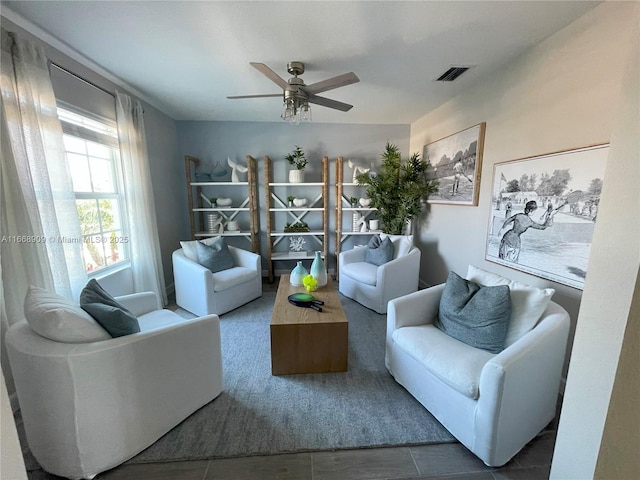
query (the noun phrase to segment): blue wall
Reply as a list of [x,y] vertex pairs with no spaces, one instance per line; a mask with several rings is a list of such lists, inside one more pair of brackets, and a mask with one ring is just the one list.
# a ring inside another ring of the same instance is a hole
[[[217,161],[226,166],[227,156],[245,165],[246,154],[258,159],[258,193],[261,231],[264,233],[266,223],[263,159],[267,154],[273,162],[274,181],[287,181],[286,177],[289,166],[283,157],[298,144],[305,152],[310,161],[305,171],[305,181],[320,181],[320,162],[323,155],[330,159],[330,203],[329,222],[330,239],[329,252],[335,252],[334,242],[335,220],[335,159],[339,156],[365,164],[378,163],[387,141],[399,146],[404,156],[409,156],[410,125],[314,124],[290,125],[284,122],[273,123],[255,122],[209,122],[177,121],[178,149],[181,155],[190,155],[198,158],[206,165],[203,171],[211,168]],[[275,266],[276,270],[289,271],[294,265],[279,261]],[[235,239],[228,242],[244,248],[248,248],[248,243]],[[263,255],[265,251],[266,238],[263,233],[260,240]],[[183,194],[183,205],[187,206],[186,185]],[[328,266],[333,267],[335,259],[330,255]],[[351,181],[346,170],[345,181]]]

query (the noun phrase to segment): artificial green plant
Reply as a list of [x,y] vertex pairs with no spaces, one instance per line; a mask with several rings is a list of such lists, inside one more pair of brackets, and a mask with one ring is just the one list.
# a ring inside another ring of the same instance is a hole
[[293,166],[299,170],[304,170],[308,162],[304,152],[300,147],[296,145],[294,150],[290,153],[285,156],[285,158],[289,163],[289,164]]
[[365,187],[367,195],[371,200],[371,206],[376,209],[378,216],[382,223],[383,232],[389,234],[402,234],[408,222],[421,214],[424,203],[429,195],[437,192],[438,184],[437,180],[428,180],[425,174],[429,163],[421,159],[419,153],[415,153],[406,161],[402,160],[400,151],[398,146],[387,142],[385,150],[381,155],[382,161],[380,172],[373,174],[369,172],[359,174],[356,178],[358,184]]

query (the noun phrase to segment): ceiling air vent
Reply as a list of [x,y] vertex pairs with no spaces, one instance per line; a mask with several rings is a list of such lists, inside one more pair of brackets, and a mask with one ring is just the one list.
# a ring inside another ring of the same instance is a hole
[[437,81],[450,82],[455,80],[461,75],[471,67],[465,66],[453,66],[450,68],[439,77],[435,80]]

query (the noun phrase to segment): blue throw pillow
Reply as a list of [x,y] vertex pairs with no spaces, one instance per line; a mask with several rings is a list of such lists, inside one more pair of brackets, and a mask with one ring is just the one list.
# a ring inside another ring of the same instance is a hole
[[388,236],[382,241],[380,235],[376,235],[371,238],[367,245],[367,249],[365,253],[365,262],[378,266],[382,265],[393,259],[394,251],[393,243]]
[[511,311],[509,287],[505,285],[484,287],[460,277],[454,272],[450,272],[440,301],[438,317],[433,324],[450,336],[471,346],[486,350],[492,353],[498,353],[504,349]]
[[139,332],[141,332],[137,318],[99,285],[95,279],[91,279],[82,291],[80,297],[80,304],[81,308],[94,318],[113,338],[117,337]]
[[212,245],[207,245],[199,241],[196,245],[196,250],[199,264],[209,269],[213,273],[232,268],[234,267],[234,261],[226,243],[223,238],[221,238]]

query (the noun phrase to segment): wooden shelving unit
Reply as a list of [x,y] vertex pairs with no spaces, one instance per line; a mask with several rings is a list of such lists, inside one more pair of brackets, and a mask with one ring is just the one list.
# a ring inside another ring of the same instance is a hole
[[[259,232],[259,217],[257,183],[257,171],[256,160],[249,155],[246,156],[247,168],[247,182],[212,181],[200,182],[194,180],[195,173],[191,170],[200,164],[200,160],[196,157],[185,155],[185,163],[191,234],[191,239],[203,238],[220,235],[220,233],[210,232],[205,229],[205,214],[216,212],[220,214],[225,229],[221,235],[225,237],[244,237],[251,243],[251,252],[260,253]],[[207,198],[216,194],[221,197],[219,187],[225,187],[225,192],[236,189],[242,189],[242,195],[233,195],[234,201],[231,205],[211,207],[204,204],[202,197],[203,189],[207,192]],[[227,231],[226,226],[230,220],[238,220],[242,223],[248,224],[248,229],[242,229],[238,231]],[[244,215],[248,214],[248,220]]]
[[[359,213],[365,219],[377,211],[375,208],[358,206],[352,207],[348,197],[355,196],[355,192],[361,195],[365,193],[365,187],[352,182],[344,182],[344,161],[343,157],[338,157],[336,161],[336,195],[335,238],[335,254],[337,258],[342,249],[342,244],[349,236],[370,236],[381,232],[381,230],[372,231],[368,230],[364,232],[360,231],[348,230],[343,230],[343,218],[344,212],[355,213]],[[349,187],[354,195],[345,195],[345,187]],[[338,276],[338,263],[336,260],[335,275]]]
[[[326,263],[328,255],[328,240],[329,236],[328,227],[329,188],[328,184],[329,174],[328,168],[329,162],[328,157],[322,157],[322,182],[293,183],[285,182],[273,182],[272,160],[266,155],[264,161],[265,186],[266,224],[267,243],[266,254],[269,282],[274,280],[274,271],[273,262],[278,261],[297,261],[314,258],[313,249],[304,254],[292,254],[288,251],[276,251],[274,247],[287,237],[304,237],[319,244],[319,248],[314,251],[321,250]],[[320,228],[305,232],[286,232],[275,224],[287,221],[293,225],[302,222],[305,217],[317,215],[321,213],[321,222],[314,222],[320,225]],[[297,207],[290,207],[286,199],[287,194],[296,193],[307,198],[313,195],[307,206]]]

